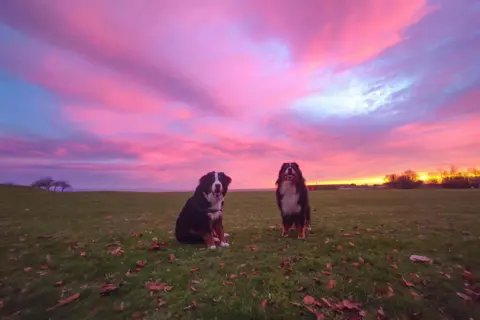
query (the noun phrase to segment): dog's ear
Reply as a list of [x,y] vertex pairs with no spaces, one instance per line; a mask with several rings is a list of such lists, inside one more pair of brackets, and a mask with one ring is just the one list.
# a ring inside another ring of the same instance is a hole
[[305,183],[305,179],[301,170],[298,164],[299,163],[294,162],[291,164],[295,167],[299,177],[299,180],[303,183]]
[[275,183],[275,185],[279,185],[282,179],[282,177],[286,167],[288,164],[284,162],[281,166],[278,172],[278,175],[277,179]]
[[208,178],[213,172],[210,172],[202,176],[199,180],[199,184],[201,185],[205,183]]
[[232,182],[232,178],[227,175],[223,172],[219,172],[219,174],[221,177],[223,181],[221,182],[225,183],[225,187],[229,187],[227,186]]

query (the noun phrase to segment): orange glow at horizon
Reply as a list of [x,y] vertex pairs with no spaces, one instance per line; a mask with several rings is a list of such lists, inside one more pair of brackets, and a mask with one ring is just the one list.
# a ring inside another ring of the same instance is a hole
[[[306,185],[320,185],[343,184],[370,185],[379,184],[383,184],[385,181],[385,175],[381,176],[374,176],[363,178],[350,179],[338,180],[316,180],[308,181]],[[430,180],[435,180],[440,181],[444,175],[449,176],[456,175],[447,170],[448,171],[442,172],[428,172],[426,171],[416,172],[419,180],[426,182]],[[465,177],[473,177],[478,176],[478,173],[472,172],[473,169],[463,169],[457,168],[456,173]]]

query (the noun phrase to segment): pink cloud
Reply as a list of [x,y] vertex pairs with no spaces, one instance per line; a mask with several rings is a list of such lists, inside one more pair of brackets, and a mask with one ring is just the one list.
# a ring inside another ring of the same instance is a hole
[[[421,170],[451,161],[459,165],[478,162],[478,115],[475,110],[478,93],[470,75],[457,82],[458,72],[476,74],[471,65],[473,55],[466,44],[459,53],[444,45],[441,51],[415,51],[416,38],[404,40],[414,30],[425,28],[424,19],[434,19],[439,12],[443,21],[445,15],[441,5],[432,9],[425,0],[362,1],[334,0],[323,1],[305,0],[301,6],[286,0],[245,1],[233,0],[202,2],[202,7],[194,6],[194,1],[120,2],[101,0],[52,2],[19,0],[6,3],[0,10],[0,22],[19,31],[18,40],[6,42],[0,53],[0,67],[26,81],[43,87],[58,100],[58,116],[82,134],[76,136],[59,132],[57,138],[0,137],[0,165],[24,168],[37,162],[37,169],[70,172],[118,175],[144,185],[193,186],[204,171],[223,170],[233,177],[236,188],[271,187],[282,161],[299,161],[308,179],[330,180],[367,177],[412,167]],[[363,107],[377,102],[381,109],[370,112],[322,114],[322,109]],[[462,63],[447,70],[439,61],[437,57],[462,57]],[[297,101],[314,94],[322,98],[308,105],[309,111]],[[434,47],[441,39],[429,43],[421,32],[422,44]],[[463,118],[463,114],[472,114],[472,119]]]

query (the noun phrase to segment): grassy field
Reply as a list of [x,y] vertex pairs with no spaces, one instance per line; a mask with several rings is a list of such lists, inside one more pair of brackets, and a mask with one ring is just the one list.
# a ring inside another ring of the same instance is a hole
[[[173,239],[172,228],[177,214],[189,194],[123,193],[106,192],[84,193],[48,193],[32,189],[4,188],[0,190],[0,318],[5,319],[314,319],[343,319],[363,318],[368,319],[480,319],[480,309],[476,292],[480,292],[480,192],[471,190],[407,190],[321,191],[311,192],[311,203],[315,210],[312,216],[312,230],[305,241],[297,240],[294,233],[287,239],[280,237],[279,218],[273,192],[231,192],[227,196],[224,216],[226,231],[230,233],[231,247],[208,252],[197,246],[180,246]],[[435,260],[431,263],[414,263],[408,259],[411,254],[425,255]]]

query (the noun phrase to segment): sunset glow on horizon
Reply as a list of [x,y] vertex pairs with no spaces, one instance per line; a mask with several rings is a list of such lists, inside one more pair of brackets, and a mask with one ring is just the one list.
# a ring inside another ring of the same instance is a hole
[[386,174],[415,170],[421,179],[427,179],[440,168],[444,169],[452,165],[467,168],[480,166],[480,7],[478,0],[392,0],[388,1],[304,0],[300,4],[291,0],[203,0],[201,6],[192,0],[169,1],[84,0],[54,1],[4,0],[0,10],[0,182],[27,184],[38,178],[46,176],[69,181],[74,188],[188,190],[194,188],[200,176],[209,171],[223,171],[233,178],[232,189],[272,188],[282,162],[297,161],[309,184],[381,184]]

